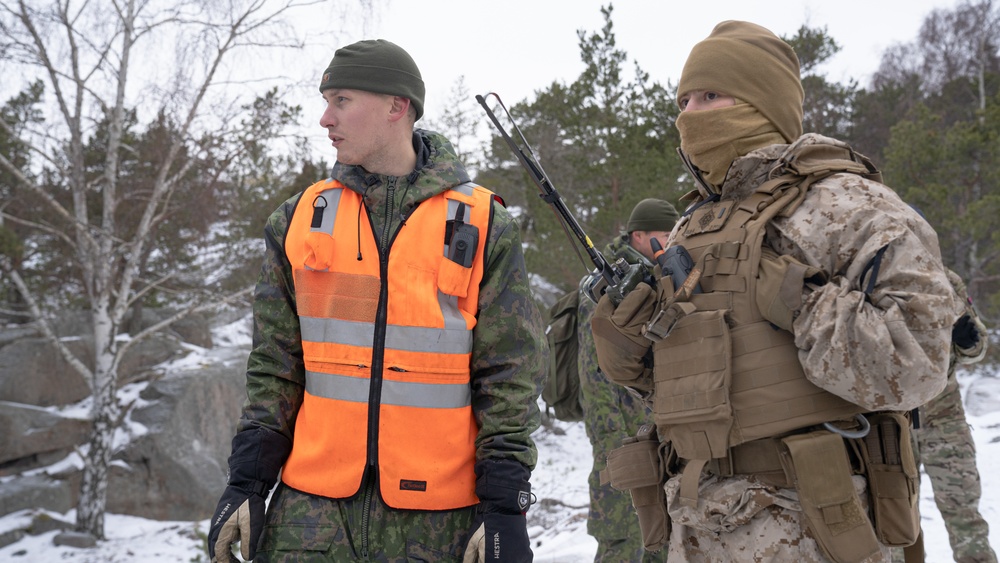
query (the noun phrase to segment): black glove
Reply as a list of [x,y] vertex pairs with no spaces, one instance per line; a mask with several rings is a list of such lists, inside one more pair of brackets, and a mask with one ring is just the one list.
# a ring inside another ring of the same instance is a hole
[[232,453],[229,459],[229,481],[210,522],[208,541],[208,551],[211,563],[235,563],[239,561],[232,555],[232,545],[240,542],[240,552],[244,560],[252,560],[256,555],[257,545],[265,522],[265,498],[277,480],[278,474],[291,449],[291,443],[282,434],[260,427],[238,432],[233,439]]
[[965,349],[973,348],[979,342],[980,338],[979,332],[975,323],[971,318],[969,314],[965,314],[957,320],[952,329],[952,342],[959,347]]
[[476,493],[480,500],[476,522],[473,528],[474,532],[465,552],[463,563],[531,562],[533,558],[528,535],[525,513],[531,503],[530,485],[528,481],[530,474],[528,469],[516,461],[481,461],[476,464],[477,481]]
[[227,486],[212,517],[210,531],[208,537],[208,550],[212,563],[239,563],[232,553],[233,544],[240,542],[240,552],[244,560],[251,561],[256,555],[256,547],[265,521],[265,499],[269,489],[264,482],[254,481],[247,484],[255,488],[249,491],[234,485]]

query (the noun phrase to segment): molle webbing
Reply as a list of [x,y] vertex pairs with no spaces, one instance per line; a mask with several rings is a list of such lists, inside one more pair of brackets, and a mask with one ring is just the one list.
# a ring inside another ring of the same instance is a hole
[[805,377],[792,334],[777,328],[762,317],[756,306],[756,280],[765,228],[774,217],[788,215],[800,205],[810,184],[840,171],[876,177],[877,173],[846,148],[826,145],[806,145],[787,155],[770,178],[741,200],[709,201],[692,212],[678,231],[674,242],[687,248],[702,273],[700,280],[704,292],[689,297],[696,310],[679,319],[664,340],[654,343],[655,418],[661,437],[671,441],[679,456],[690,461],[726,458],[730,447],[763,438],[778,436],[825,422],[850,418],[864,409],[816,386]]

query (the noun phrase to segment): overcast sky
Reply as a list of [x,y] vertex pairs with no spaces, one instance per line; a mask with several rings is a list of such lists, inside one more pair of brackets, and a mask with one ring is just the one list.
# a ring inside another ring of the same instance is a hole
[[[358,28],[356,37],[331,37],[326,61],[338,45],[364,38],[384,38],[401,45],[413,56],[422,72],[427,89],[426,110],[429,116],[440,111],[459,74],[463,76],[472,94],[497,91],[508,104],[520,101],[557,80],[571,83],[582,71],[576,31],[596,32],[604,25],[600,9],[610,2],[591,0],[389,0],[366,31]],[[618,46],[629,55],[629,77],[634,60],[658,82],[677,81],[686,56],[694,44],[707,36],[718,22],[728,19],[742,19],[762,25],[779,35],[792,35],[804,22],[812,27],[827,27],[829,33],[843,48],[823,70],[836,82],[854,77],[864,82],[877,67],[881,52],[891,44],[913,41],[925,16],[934,8],[954,8],[956,0],[724,0],[679,2],[672,0],[620,0],[614,3],[612,18]]]
[[[429,121],[438,119],[461,75],[471,95],[495,92],[509,105],[525,100],[555,81],[570,83],[583,71],[576,32],[596,33],[604,24],[600,10],[608,0],[378,0],[374,15],[364,20],[358,16],[357,0],[319,0],[295,9],[290,18],[296,34],[306,37],[306,49],[275,52],[264,49],[241,52],[243,58],[230,69],[250,82],[229,82],[260,88],[278,85],[290,103],[303,106],[302,129],[325,145],[322,156],[333,157],[317,122],[324,106],[316,85],[336,49],[361,39],[384,38],[399,44],[415,58],[426,84],[425,113]],[[821,69],[831,81],[844,82],[852,78],[866,84],[886,47],[914,40],[925,17],[935,8],[953,9],[959,0],[724,0],[679,2],[675,0],[620,0],[614,4],[612,19],[618,47],[628,54],[625,78],[631,79],[635,61],[660,84],[676,84],[685,59],[693,45],[707,36],[719,21],[741,18],[764,26],[779,35],[793,35],[802,24],[826,28],[843,50]],[[144,59],[147,68],[157,68],[148,57],[173,53],[171,45],[145,44]],[[16,76],[0,86],[5,99],[23,86]],[[131,79],[130,89],[139,89],[143,80]]]
[[[471,95],[496,91],[509,106],[530,97],[556,80],[570,83],[583,71],[576,31],[598,32],[604,24],[600,9],[609,2],[594,0],[383,0],[372,19],[365,25],[347,22],[332,3],[302,10],[311,47],[295,56],[295,62],[307,69],[314,68],[317,79],[337,48],[361,39],[380,38],[399,44],[412,55],[422,72],[426,87],[425,114],[431,121],[440,115],[460,75]],[[802,24],[825,28],[843,49],[821,70],[833,81],[842,82],[854,78],[865,84],[878,65],[881,52],[890,45],[913,41],[926,15],[935,8],[954,8],[958,0],[724,0],[678,2],[673,0],[620,0],[614,3],[612,18],[618,47],[628,54],[626,77],[631,78],[634,61],[656,81],[677,83],[685,58],[694,44],[707,36],[718,22],[728,19],[741,19],[763,25],[779,35],[793,35]],[[313,80],[308,78],[300,93],[306,127],[323,140],[317,124],[322,107]]]

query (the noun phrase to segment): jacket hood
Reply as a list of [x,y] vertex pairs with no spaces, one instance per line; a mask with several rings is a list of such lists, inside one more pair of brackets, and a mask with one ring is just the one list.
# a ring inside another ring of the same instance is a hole
[[[417,156],[415,169],[406,178],[408,186],[403,202],[404,206],[412,207],[433,196],[470,180],[469,175],[452,145],[443,135],[429,130],[415,129],[413,133],[413,145]],[[358,165],[347,165],[337,162],[331,173],[331,178],[338,181],[353,191],[364,194],[368,188],[382,183],[384,176],[371,173]]]

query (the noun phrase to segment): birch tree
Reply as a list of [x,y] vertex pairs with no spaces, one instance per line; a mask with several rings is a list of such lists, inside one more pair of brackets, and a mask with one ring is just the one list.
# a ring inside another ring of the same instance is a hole
[[[291,115],[268,130],[239,117],[252,113],[255,82],[239,81],[241,67],[273,49],[303,46],[287,18],[301,7],[319,4],[311,0],[230,0],[222,3],[197,0],[0,0],[0,69],[5,77],[38,77],[44,88],[43,121],[0,119],[0,136],[16,139],[31,157],[32,165],[0,153],[0,172],[21,193],[30,193],[36,213],[17,214],[18,206],[0,205],[0,225],[8,240],[14,232],[22,235],[5,246],[18,249],[18,260],[0,260],[6,282],[16,291],[30,317],[68,363],[88,381],[92,394],[92,432],[82,452],[85,459],[76,522],[77,529],[103,539],[108,473],[123,412],[117,398],[121,360],[132,345],[195,311],[249,294],[248,287],[221,296],[216,283],[191,276],[179,283],[179,273],[157,257],[156,233],[183,204],[183,189],[196,175],[208,190],[213,181],[224,182],[258,135],[266,139],[278,134]],[[47,291],[26,272],[40,240],[62,245],[80,295],[73,296],[86,305],[93,328],[92,358],[78,357],[60,340],[53,329],[68,299]],[[121,327],[131,306],[168,289],[177,313],[135,334],[125,335]],[[154,158],[136,160],[129,120],[148,123],[146,141],[159,123],[163,132]],[[219,263],[206,253],[201,271],[211,271]],[[359,6],[371,8],[372,0],[358,0]]]

